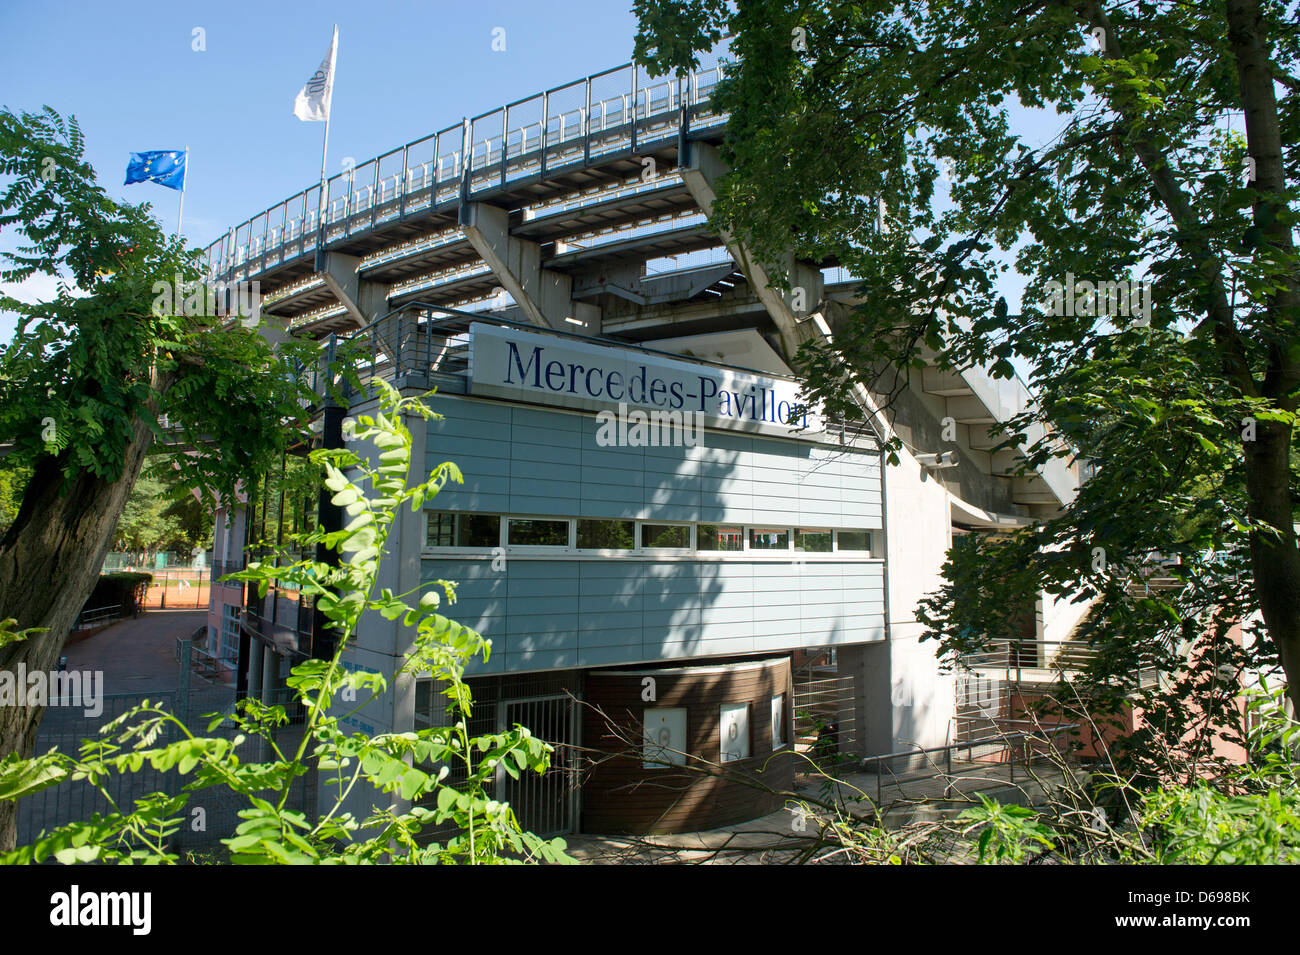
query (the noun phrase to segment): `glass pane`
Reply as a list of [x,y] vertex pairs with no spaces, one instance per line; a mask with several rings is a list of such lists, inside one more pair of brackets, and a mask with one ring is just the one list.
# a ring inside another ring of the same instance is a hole
[[474,514],[458,514],[447,512],[429,512],[426,544],[430,547],[499,547],[500,517]]
[[427,547],[448,547],[453,546],[454,538],[454,515],[446,512],[430,512],[427,517]]
[[613,520],[579,520],[577,526],[577,548],[585,549],[631,550],[634,546],[634,533],[635,525],[633,521]]
[[510,519],[508,544],[515,546],[542,546],[563,547],[568,545],[569,521],[518,519]]
[[687,549],[690,545],[689,525],[642,524],[641,528],[642,540],[642,548],[666,548]]
[[750,529],[750,548],[756,550],[789,550],[789,529],[758,529]]
[[837,532],[838,546],[838,551],[850,551],[871,552],[871,530],[842,530]]
[[465,547],[496,547],[500,545],[500,517],[471,514],[460,514],[458,518],[457,525],[456,546]]
[[432,715],[433,703],[433,680],[416,680],[415,712],[414,716],[416,728],[425,728],[433,725]]
[[742,551],[744,537],[743,528],[717,525],[699,525],[697,529],[697,549],[704,551]]
[[795,529],[795,549],[799,551],[819,553],[829,553],[832,549],[832,532],[828,529]]

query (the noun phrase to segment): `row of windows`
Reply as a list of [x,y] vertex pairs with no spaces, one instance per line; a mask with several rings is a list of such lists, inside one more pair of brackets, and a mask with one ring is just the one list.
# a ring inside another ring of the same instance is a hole
[[[645,708],[643,716],[643,768],[666,768],[672,765],[685,765],[687,756],[687,729],[688,709],[684,707]],[[751,703],[720,704],[719,727],[720,762],[727,762],[749,758],[751,754]],[[786,695],[782,694],[770,698],[770,727],[771,749],[775,751],[787,745],[785,729],[786,709]]]
[[498,548],[558,551],[743,552],[850,553],[859,556],[879,556],[873,530],[677,523],[617,519],[555,518],[528,518],[481,514],[429,511],[426,515],[426,545],[430,548],[480,549],[488,551]]

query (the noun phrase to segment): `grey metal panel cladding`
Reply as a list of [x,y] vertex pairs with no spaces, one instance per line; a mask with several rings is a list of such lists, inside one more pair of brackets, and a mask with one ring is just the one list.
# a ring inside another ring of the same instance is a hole
[[466,480],[462,486],[450,485],[430,506],[451,509],[488,509],[520,513],[748,523],[783,522],[851,527],[881,527],[880,461],[877,454],[744,434],[703,432],[698,447],[600,447],[596,440],[598,425],[596,417],[444,396],[436,405],[444,419],[429,422],[428,468],[448,460],[458,463]]
[[[471,673],[617,664],[882,639],[883,627],[883,565],[813,561],[801,564],[734,559],[674,560],[635,559],[549,560],[510,555],[499,573],[483,558],[424,560],[423,577],[458,580],[460,601],[445,612],[493,639],[490,664],[472,663]],[[523,514],[813,526],[880,527],[880,464],[876,455],[743,434],[706,432],[698,447],[604,448],[597,445],[595,417],[450,398],[437,404],[445,420],[429,422],[428,465],[454,460],[465,474],[465,485],[450,485],[429,507]]]
[[661,561],[647,560],[553,561],[510,558],[502,572],[492,572],[490,559],[424,560],[423,578],[458,580],[458,603],[444,608],[447,615],[479,630],[494,642],[490,664],[472,663],[470,673],[481,673],[623,663],[876,640],[883,636],[883,565],[822,562],[801,565],[741,560]]

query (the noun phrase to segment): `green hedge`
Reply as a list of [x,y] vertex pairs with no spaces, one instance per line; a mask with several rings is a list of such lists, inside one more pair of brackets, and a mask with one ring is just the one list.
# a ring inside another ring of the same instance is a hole
[[143,608],[149,585],[153,578],[151,574],[142,572],[115,572],[101,575],[82,611],[93,610],[111,606],[121,606],[122,617],[137,616]]

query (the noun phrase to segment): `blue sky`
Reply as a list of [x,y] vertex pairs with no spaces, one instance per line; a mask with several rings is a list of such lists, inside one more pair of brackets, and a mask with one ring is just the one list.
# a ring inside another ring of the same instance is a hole
[[[86,137],[88,157],[112,194],[135,202],[150,201],[166,226],[175,225],[177,193],[152,183],[122,186],[129,151],[190,146],[183,232],[192,243],[205,245],[236,223],[319,180],[322,123],[302,123],[291,114],[293,98],[322,60],[337,22],[340,38],[330,137],[329,174],[339,172],[344,156],[360,161],[523,96],[629,61],[636,24],[628,0],[476,0],[371,0],[365,3],[226,0],[141,6],[92,1],[6,0],[0,5],[0,103],[14,110],[49,106],[79,119]],[[492,50],[493,28],[505,28],[505,52]],[[194,51],[196,27],[204,30],[205,51]]]
[[[367,2],[279,0],[211,0],[145,8],[94,0],[0,0],[0,104],[15,110],[49,106],[80,119],[90,159],[110,193],[132,202],[150,202],[166,228],[176,223],[177,193],[153,183],[121,185],[130,151],[190,147],[183,231],[193,245],[203,247],[230,228],[319,180],[322,123],[302,123],[291,114],[294,97],[320,63],[337,22],[340,35],[327,173],[339,173],[350,156],[356,163],[517,99],[630,61],[636,25],[629,0],[374,0]],[[54,297],[53,280],[37,280],[14,294],[26,299]],[[997,283],[1015,306],[1024,281],[1012,273]],[[1058,117],[1039,117],[1030,132],[1042,137],[1060,125]],[[13,317],[0,315],[0,341],[12,335]],[[505,51],[492,49],[495,29],[505,30]],[[202,50],[196,50],[195,30],[202,30]]]

